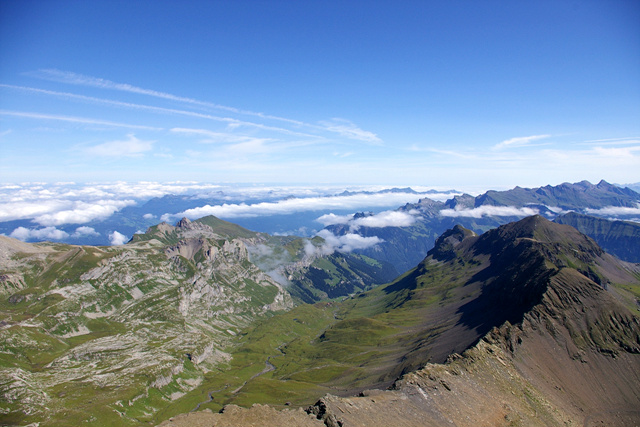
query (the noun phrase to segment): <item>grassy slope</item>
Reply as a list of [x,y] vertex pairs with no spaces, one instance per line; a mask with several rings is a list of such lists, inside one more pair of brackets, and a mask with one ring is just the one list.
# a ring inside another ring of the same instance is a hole
[[[49,426],[80,425],[84,422],[95,422],[105,426],[141,425],[151,420],[157,411],[169,414],[167,402],[176,402],[178,412],[193,409],[198,402],[197,383],[203,381],[203,371],[210,370],[218,364],[210,357],[197,367],[186,354],[201,355],[209,344],[218,349],[233,336],[226,330],[245,326],[255,318],[264,315],[265,305],[273,302],[278,290],[275,286],[263,282],[258,270],[246,260],[233,261],[233,253],[215,260],[212,276],[195,263],[205,255],[197,252],[192,260],[179,256],[168,261],[163,244],[176,244],[180,237],[174,230],[162,231],[157,227],[150,232],[151,238],[140,238],[137,243],[116,248],[98,248],[63,245],[32,245],[29,253],[17,252],[0,272],[5,278],[4,287],[13,286],[8,297],[0,298],[0,319],[6,327],[0,330],[0,385],[4,388],[1,419],[12,424],[25,424],[36,421]],[[216,300],[200,303],[196,297],[191,303],[188,316],[177,312],[178,306],[185,294],[206,292],[206,288],[196,287],[194,278],[201,277],[213,286],[224,287],[223,299],[230,295],[234,310],[227,312]],[[152,386],[160,377],[171,375],[166,385]],[[189,397],[173,399],[194,390],[191,407]],[[89,277],[81,277],[93,269],[100,272]],[[34,249],[41,246],[48,248],[45,252]],[[110,263],[103,272],[98,267]]]

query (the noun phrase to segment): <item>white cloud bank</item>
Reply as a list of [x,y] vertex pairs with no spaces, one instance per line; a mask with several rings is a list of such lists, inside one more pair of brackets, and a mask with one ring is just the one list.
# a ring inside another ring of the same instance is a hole
[[316,221],[320,223],[326,227],[330,225],[345,225],[349,223],[349,222],[353,220],[354,214],[342,215],[337,215],[333,213],[328,213],[330,214],[325,214],[317,218]]
[[584,211],[588,214],[596,215],[601,216],[605,216],[609,215],[614,216],[640,215],[640,203],[637,208],[627,207],[623,207],[609,206],[604,208],[598,209],[594,209],[588,208]]
[[525,207],[521,208],[510,206],[481,206],[481,207],[470,209],[462,209],[458,210],[454,209],[445,209],[440,212],[440,216],[451,217],[462,217],[481,218],[485,216],[505,216],[524,217],[539,214],[537,209]]
[[9,236],[23,241],[36,240],[61,240],[70,237],[68,233],[62,230],[60,230],[54,227],[47,227],[40,229],[30,229],[23,227],[18,227]]
[[208,205],[186,210],[179,213],[162,215],[161,220],[169,222],[182,217],[186,217],[192,220],[211,215],[221,218],[230,218],[253,217],[283,214],[306,211],[338,209],[351,209],[356,210],[363,207],[381,207],[401,205],[407,203],[415,203],[420,198],[420,194],[404,193],[378,193],[376,194],[359,194],[340,196],[293,198],[271,202],[264,202],[252,204],[241,203],[237,204]]
[[345,225],[349,225],[350,230],[354,231],[362,227],[376,228],[393,227],[407,227],[412,225],[416,222],[416,218],[417,211],[415,214],[397,211],[385,211],[377,214],[354,219],[354,215],[336,215],[332,213],[323,215],[315,220],[326,226],[340,224]]
[[92,236],[99,236],[100,234],[94,228],[85,226],[82,226],[77,228],[71,237],[78,238],[80,238]]
[[[360,193],[341,195],[334,195],[343,191],[346,187],[262,186],[234,186],[195,182],[122,182],[79,184],[67,182],[63,183],[14,183],[0,184],[0,222],[19,220],[30,220],[43,227],[57,227],[70,224],[81,224],[104,220],[126,207],[135,205],[142,201],[171,194],[189,196],[194,199],[214,197],[218,199],[222,197],[230,202],[220,205],[206,205],[174,214],[164,214],[160,220],[169,222],[184,217],[195,219],[209,215],[225,218],[255,217],[317,210],[321,211],[342,210],[356,211],[377,208],[389,208],[417,202],[421,197],[444,198],[444,194],[429,194],[426,189],[421,193],[403,192],[369,193],[363,192],[382,191],[385,187],[350,188],[351,191],[364,191]],[[396,214],[379,215],[375,219],[379,224],[403,220]],[[385,226],[373,224],[374,219],[363,219],[362,224],[370,227]],[[146,213],[144,219],[154,219],[153,214]],[[242,202],[256,199],[264,200],[258,203]],[[458,193],[447,193],[447,198]]]
[[119,201],[115,200],[105,201],[102,200],[89,203],[79,201],[73,203],[73,209],[63,210],[53,213],[36,216],[33,221],[41,225],[50,226],[68,224],[81,224],[96,220],[102,220],[107,218],[124,207],[135,204],[134,200],[125,200]]
[[390,211],[386,211],[375,215],[363,217],[351,221],[350,225],[353,230],[356,230],[361,227],[379,228],[388,227],[407,227],[413,225],[416,220],[416,216],[406,212]]
[[40,183],[6,184],[0,185],[0,222],[29,219],[43,226],[57,226],[65,224],[81,224],[96,220],[103,220],[125,207],[135,205],[136,201],[172,194],[193,194],[204,193],[219,189],[220,185],[192,182],[180,182],[168,183],[146,182],[129,183],[123,182],[80,185],[73,183],[62,183],[46,184]]
[[325,229],[320,231],[316,235],[323,238],[325,242],[320,248],[314,246],[308,241],[305,247],[306,255],[319,254],[327,255],[336,251],[341,252],[350,252],[354,250],[370,248],[385,241],[377,236],[368,236],[366,237],[353,232],[362,227],[374,228],[393,227],[405,227],[413,225],[416,221],[418,212],[411,212],[385,211],[377,214],[363,217],[355,218],[355,215],[336,215],[332,213],[323,215],[316,220],[325,226],[339,224],[349,226],[349,232],[343,235],[335,235],[330,231]]

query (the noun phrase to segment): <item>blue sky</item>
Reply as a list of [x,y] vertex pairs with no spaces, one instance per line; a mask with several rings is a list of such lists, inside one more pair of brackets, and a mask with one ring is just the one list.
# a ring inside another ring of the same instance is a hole
[[338,1],[0,1],[0,182],[191,181],[233,183],[421,185],[474,191],[581,181],[640,182],[640,3],[636,1]]

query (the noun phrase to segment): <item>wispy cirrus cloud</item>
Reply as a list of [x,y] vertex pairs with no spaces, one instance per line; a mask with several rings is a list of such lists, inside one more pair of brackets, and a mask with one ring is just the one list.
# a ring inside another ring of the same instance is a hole
[[377,145],[381,145],[382,141],[375,133],[361,129],[352,122],[348,120],[339,118],[335,118],[329,121],[322,121],[321,123],[328,131],[337,133],[340,135],[349,139],[357,140]]
[[51,120],[82,124],[115,127],[119,127],[143,130],[153,130],[157,131],[162,130],[162,128],[140,125],[129,124],[97,119],[79,117],[47,114],[28,112],[12,111],[0,110],[0,115],[26,118],[42,120]]
[[548,134],[543,134],[541,135],[536,135],[521,137],[515,137],[501,142],[497,144],[492,147],[493,150],[498,150],[506,148],[514,147],[518,147],[529,146],[534,141],[548,138],[552,136]]
[[0,87],[43,95],[52,96],[77,101],[122,108],[132,109],[170,115],[178,115],[224,123],[231,128],[248,127],[277,132],[285,134],[307,137],[315,137],[316,135],[309,134],[286,128],[266,125],[261,123],[251,122],[229,117],[223,117],[195,111],[161,107],[157,106],[133,103],[76,94],[29,87],[19,86],[4,84],[0,84]]
[[593,148],[594,153],[599,156],[611,158],[616,158],[629,159],[635,157],[635,153],[639,153],[640,151],[640,141],[634,142],[639,145],[632,146],[614,147],[608,147],[597,146]]
[[247,142],[255,138],[247,135],[243,135],[226,132],[218,132],[205,129],[181,128],[171,128],[170,132],[178,134],[192,135],[202,137],[199,141],[200,143],[211,144],[238,143]]
[[85,148],[84,151],[88,154],[103,157],[139,157],[145,153],[152,150],[155,141],[144,141],[137,138],[132,133],[127,135],[128,140],[119,140],[111,141]]
[[33,77],[63,83],[101,88],[145,95],[184,103],[212,109],[216,109],[244,115],[254,116],[266,119],[274,120],[302,126],[312,126],[300,121],[282,117],[242,109],[199,100],[150,89],[143,88],[130,84],[113,82],[107,79],[83,75],[78,73],[53,69],[42,69],[34,72],[27,73]]
[[[361,129],[349,120],[341,119],[334,119],[330,121],[320,122],[320,125],[308,123],[298,120],[214,103],[176,95],[164,92],[139,87],[131,84],[114,82],[110,80],[96,77],[88,76],[73,72],[54,69],[42,69],[27,74],[34,77],[46,80],[69,84],[101,88],[139,94],[178,102],[208,110],[214,109],[247,116],[284,123],[298,127],[335,133],[348,139],[357,140],[377,144],[382,142],[375,133]],[[231,126],[247,125],[260,126],[258,124],[236,120]],[[285,128],[265,127],[274,130],[287,131],[293,133],[301,133]]]
[[640,137],[626,137],[624,138],[610,138],[584,141],[585,144],[594,145],[615,145],[636,144],[640,144]]

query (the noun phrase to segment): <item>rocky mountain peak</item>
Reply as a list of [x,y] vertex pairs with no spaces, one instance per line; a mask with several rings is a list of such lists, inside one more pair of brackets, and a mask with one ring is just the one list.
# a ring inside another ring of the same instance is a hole
[[468,194],[463,194],[461,195],[457,195],[450,199],[445,202],[445,207],[450,209],[473,208],[475,205],[476,199],[472,196]]
[[474,232],[456,224],[454,227],[441,235],[436,241],[434,248],[429,251],[427,255],[441,261],[445,261],[454,258],[456,255],[456,250],[464,240],[476,236]]
[[181,228],[187,228],[191,223],[191,222],[188,218],[184,217],[176,224],[176,227]]
[[371,212],[358,212],[354,214],[353,218],[354,220],[371,216],[373,216],[373,213]]

